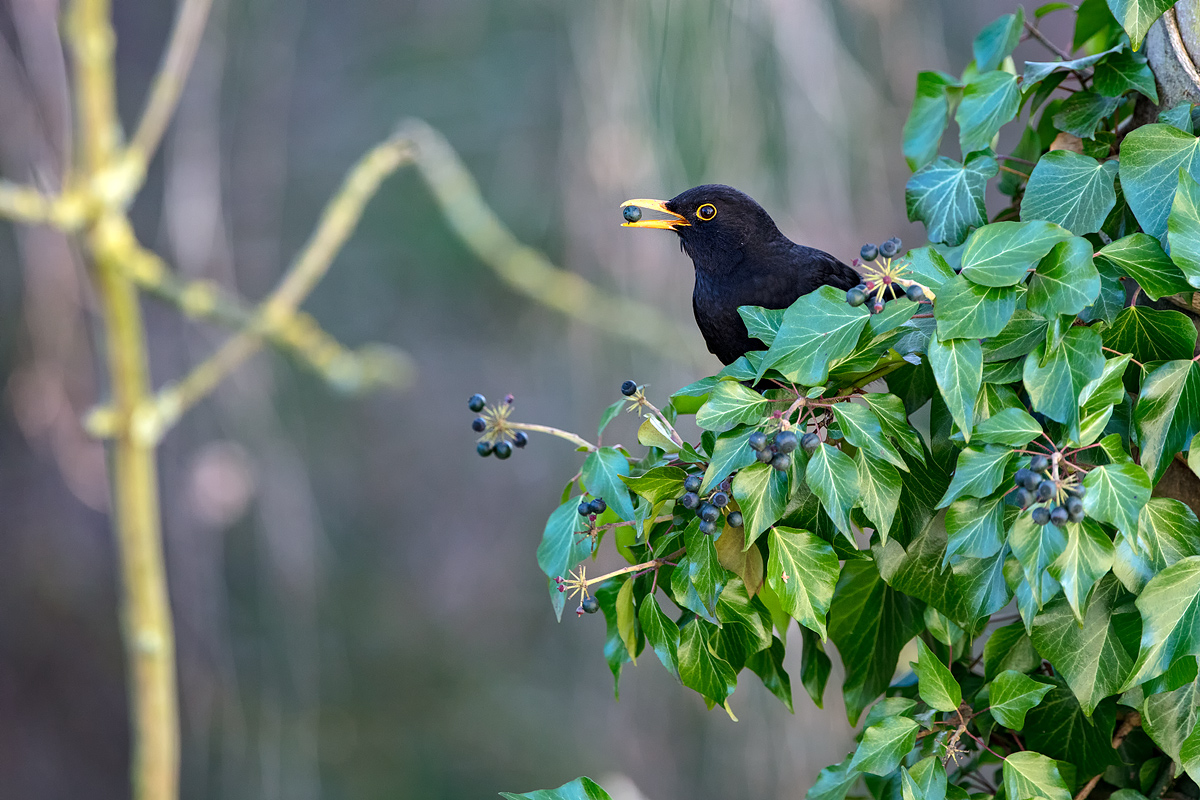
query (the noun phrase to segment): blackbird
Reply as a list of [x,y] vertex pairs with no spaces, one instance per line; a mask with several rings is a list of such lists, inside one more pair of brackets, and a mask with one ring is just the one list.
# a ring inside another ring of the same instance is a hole
[[862,282],[858,272],[824,251],[794,243],[780,232],[768,213],[749,196],[727,185],[709,184],[686,190],[670,200],[634,199],[626,201],[621,207],[645,208],[669,214],[669,219],[640,219],[640,213],[627,213],[624,226],[673,230],[679,235],[682,250],[692,259],[695,271],[693,313],[709,350],[727,365],[751,350],[765,350],[765,344],[750,337],[737,309],[745,304],[772,309],[785,309],[798,298],[828,284],[846,291]]

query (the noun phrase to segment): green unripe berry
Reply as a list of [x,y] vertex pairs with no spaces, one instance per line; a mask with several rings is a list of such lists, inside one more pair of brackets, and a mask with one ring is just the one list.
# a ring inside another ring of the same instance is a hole
[[852,288],[846,292],[846,301],[850,306],[855,307],[863,305],[867,299],[866,293],[862,290],[858,288]]

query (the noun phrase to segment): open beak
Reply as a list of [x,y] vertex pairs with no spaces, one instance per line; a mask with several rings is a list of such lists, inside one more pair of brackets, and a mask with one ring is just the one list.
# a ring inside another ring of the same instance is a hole
[[621,208],[632,206],[655,211],[669,215],[671,219],[642,219],[637,221],[621,223],[623,227],[653,228],[657,229],[674,230],[680,227],[691,226],[685,217],[668,209],[665,201],[653,199],[630,199],[621,204]]

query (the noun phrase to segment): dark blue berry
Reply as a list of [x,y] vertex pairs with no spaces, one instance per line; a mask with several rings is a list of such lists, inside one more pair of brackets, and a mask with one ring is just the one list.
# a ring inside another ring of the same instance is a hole
[[601,498],[594,498],[589,504],[590,513],[598,515],[604,513],[607,508],[606,502]]
[[588,517],[591,513],[590,503],[587,501],[581,501],[577,508],[578,512],[581,516]]
[[635,394],[638,388],[636,383],[631,380],[625,380],[621,386],[621,393],[625,396],[631,396]]
[[471,424],[472,430],[476,432],[482,432],[486,430],[487,424],[486,420],[482,417],[476,417]]
[[799,439],[795,433],[791,431],[783,431],[775,435],[774,444],[776,450],[781,453],[790,453],[794,451],[799,444]]
[[882,243],[879,247],[879,253],[886,258],[891,258],[897,255],[900,247],[896,239],[890,239]]
[[925,299],[925,295],[922,287],[917,284],[911,284],[906,290],[906,295],[908,299],[914,302],[919,302]]
[[1069,517],[1069,521],[1074,522],[1081,522],[1085,515],[1082,502],[1079,498],[1073,496],[1068,498],[1066,505]]
[[765,447],[756,453],[757,460],[762,463],[770,463],[774,458],[776,454],[770,447]]
[[707,536],[711,536],[715,534],[717,530],[717,527],[715,521],[702,520],[699,524],[699,531]]
[[1022,487],[1031,491],[1035,490],[1040,479],[1037,474],[1026,468],[1021,468],[1014,474],[1014,481],[1016,485]]
[[1086,494],[1086,487],[1080,483],[1079,483],[1066,487],[1066,492],[1070,495],[1077,498],[1083,498]]
[[788,470],[790,468],[792,461],[791,455],[786,453],[777,453],[772,460],[771,466],[777,470],[784,471]]
[[806,453],[811,454],[815,452],[820,447],[821,441],[818,435],[814,433],[806,433],[800,440],[801,447]]
[[735,511],[728,515],[727,520],[728,524],[733,527],[743,527],[743,517],[741,512]]
[[685,508],[694,510],[700,506],[700,498],[695,492],[686,492],[680,500],[680,504]]
[[1014,500],[1018,506],[1024,509],[1031,505],[1034,501],[1035,498],[1033,493],[1024,487],[1017,489],[1014,495]]
[[1039,525],[1044,525],[1048,523],[1051,515],[1049,509],[1044,506],[1039,506],[1032,511],[1032,518],[1035,523]]
[[524,431],[519,431],[515,433],[514,438],[513,445],[518,448],[524,448],[528,442],[528,437]]
[[864,244],[860,251],[860,256],[863,261],[873,261],[879,254],[879,248],[874,244]]
[[685,478],[683,485],[685,491],[694,493],[699,491],[703,483],[701,475],[690,475]]
[[477,393],[469,397],[468,406],[471,411],[477,413],[483,410],[486,404],[486,398],[482,395]]
[[699,507],[698,516],[704,521],[711,522],[715,522],[721,514],[716,506],[709,503],[705,503]]
[[1046,473],[1050,467],[1050,461],[1047,456],[1038,454],[1032,457],[1030,464],[1030,469],[1038,473]]
[[762,451],[767,445],[767,438],[765,434],[760,431],[754,431],[748,438],[748,444],[751,449],[755,451]]
[[494,446],[494,454],[496,458],[503,460],[509,458],[512,453],[512,447],[507,441],[499,441]]
[[626,221],[632,223],[640,221],[642,214],[641,210],[637,207],[632,205],[624,207],[623,212],[623,216]]
[[1053,480],[1043,480],[1038,484],[1036,492],[1037,499],[1042,502],[1048,501],[1057,494],[1057,489]]
[[729,500],[728,495],[722,491],[718,491],[711,495],[709,502],[718,508],[723,508],[728,504]]
[[477,444],[477,452],[480,456],[487,457],[493,453],[493,447],[491,443],[484,441]]
[[1061,505],[1053,509],[1050,514],[1050,521],[1057,526],[1062,526],[1068,521],[1069,513],[1067,509]]
[[591,614],[596,613],[599,609],[599,604],[594,596],[588,596],[581,602],[581,607],[585,613]]

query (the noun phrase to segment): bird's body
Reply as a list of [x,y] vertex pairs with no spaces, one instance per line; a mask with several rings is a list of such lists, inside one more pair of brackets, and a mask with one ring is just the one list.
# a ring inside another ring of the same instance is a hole
[[750,197],[731,187],[712,183],[687,190],[668,201],[632,200],[625,204],[653,208],[673,215],[676,219],[632,221],[627,226],[665,228],[678,232],[683,250],[692,259],[695,271],[693,308],[696,320],[710,352],[728,365],[748,351],[765,349],[763,343],[750,337],[737,307],[749,305],[773,309],[785,309],[800,297],[828,284],[846,290],[861,283],[859,274],[833,256],[818,249],[796,244],[782,234],[766,211]]

